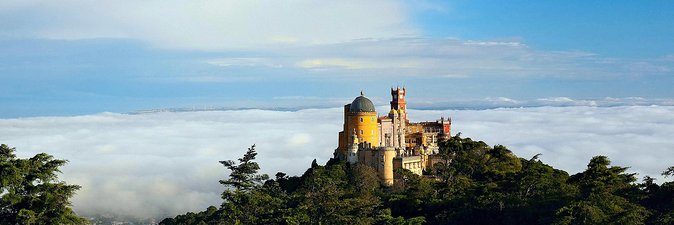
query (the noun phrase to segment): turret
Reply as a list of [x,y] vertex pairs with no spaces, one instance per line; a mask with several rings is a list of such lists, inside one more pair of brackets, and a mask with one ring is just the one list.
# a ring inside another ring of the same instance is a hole
[[392,186],[393,184],[393,160],[396,156],[396,152],[394,148],[390,147],[385,147],[380,150],[382,155],[381,157],[383,163],[382,167],[384,167],[380,171],[381,181],[383,185],[388,186]]
[[[391,109],[398,110],[406,111],[406,102],[405,100],[406,92],[405,88],[400,89],[400,87],[395,88],[397,89],[391,89],[392,101],[390,102],[391,106]],[[400,114],[400,116],[404,118],[405,122],[407,120],[406,113],[404,114]]]
[[351,164],[355,164],[358,160],[358,154],[359,144],[358,137],[357,137],[355,129],[354,130],[351,136],[352,142],[349,144],[347,152],[347,161]]

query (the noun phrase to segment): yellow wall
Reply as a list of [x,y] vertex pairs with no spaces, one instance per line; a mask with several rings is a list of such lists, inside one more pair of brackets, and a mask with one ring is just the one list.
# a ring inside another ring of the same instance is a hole
[[[364,141],[372,144],[372,147],[376,147],[379,146],[379,133],[378,129],[377,116],[376,112],[359,112],[355,113],[349,113],[347,116],[347,122],[345,125],[344,136],[349,137],[352,133],[355,128],[357,136],[359,139],[359,143]],[[352,140],[344,140],[348,142]]]

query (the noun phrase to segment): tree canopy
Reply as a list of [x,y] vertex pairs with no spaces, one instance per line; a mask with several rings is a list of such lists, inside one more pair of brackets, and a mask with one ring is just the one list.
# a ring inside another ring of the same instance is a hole
[[0,147],[0,224],[87,224],[86,220],[77,216],[70,207],[70,199],[81,186],[70,185],[58,180],[59,167],[65,165],[68,161],[56,159],[44,152],[27,159],[16,158],[15,149],[3,144]]
[[[376,172],[370,167],[359,164],[351,165],[343,161],[332,159],[322,166],[314,160],[302,176],[291,176],[280,172],[272,179],[265,175],[258,174],[259,166],[254,161],[256,155],[254,147],[249,148],[237,165],[232,161],[221,161],[230,172],[229,179],[220,182],[228,187],[223,194],[223,204],[218,208],[212,206],[205,211],[187,214],[165,219],[160,223],[165,225],[182,224],[458,224],[588,224],[674,224],[674,182],[655,183],[653,178],[645,177],[642,183],[637,183],[636,174],[627,172],[628,167],[612,166],[609,159],[604,156],[593,157],[589,162],[586,170],[573,175],[545,164],[539,159],[539,155],[526,159],[517,157],[505,146],[497,145],[492,147],[481,141],[463,138],[459,134],[440,143],[439,161],[420,176],[404,169],[396,169],[393,187],[381,186]],[[674,176],[674,166],[663,171],[664,176]]]

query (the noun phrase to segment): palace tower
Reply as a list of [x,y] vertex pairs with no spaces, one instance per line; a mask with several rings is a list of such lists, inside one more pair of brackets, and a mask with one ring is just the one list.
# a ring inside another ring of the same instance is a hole
[[381,181],[385,185],[392,185],[394,181],[393,171],[397,168],[407,169],[418,175],[422,175],[424,170],[432,166],[437,160],[438,147],[437,143],[450,136],[451,124],[451,119],[446,120],[442,118],[434,122],[428,122],[410,123],[407,118],[406,97],[406,88],[391,88],[390,110],[387,115],[379,116],[372,101],[362,93],[349,104],[344,106],[344,120],[343,129],[339,134],[339,141],[338,146],[335,150],[334,157],[341,160],[345,160],[352,164],[359,163],[370,166],[376,170]]

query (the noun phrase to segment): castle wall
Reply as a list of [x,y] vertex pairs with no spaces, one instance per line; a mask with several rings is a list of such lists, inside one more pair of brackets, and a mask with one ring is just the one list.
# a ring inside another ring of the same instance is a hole
[[375,169],[383,185],[389,186],[393,184],[393,161],[396,157],[396,153],[394,148],[390,147],[384,147],[368,148],[362,145],[358,152],[358,163],[360,163],[371,167]]
[[393,169],[403,168],[409,170],[415,174],[421,176],[423,171],[425,168],[424,162],[422,156],[418,155],[416,156],[400,157],[396,157],[393,161]]

